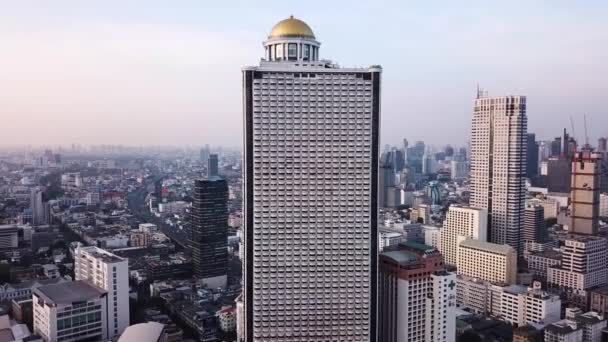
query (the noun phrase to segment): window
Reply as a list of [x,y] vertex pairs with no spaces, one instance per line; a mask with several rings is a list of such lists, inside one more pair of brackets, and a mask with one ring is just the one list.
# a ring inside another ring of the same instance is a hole
[[283,55],[283,46],[282,44],[278,44],[277,46],[276,44],[276,58],[277,60],[281,60],[284,56]]
[[291,44],[288,44],[288,59],[291,60],[297,60],[297,44],[293,43],[289,43]]
[[303,60],[309,60],[310,58],[310,45],[306,44],[304,44],[303,47]]

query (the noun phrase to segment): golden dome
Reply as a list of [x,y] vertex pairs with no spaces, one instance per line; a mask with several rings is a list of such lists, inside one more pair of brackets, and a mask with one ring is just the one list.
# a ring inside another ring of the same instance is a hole
[[289,18],[281,21],[274,26],[271,31],[268,38],[291,37],[302,37],[315,39],[314,33],[310,27],[303,21],[290,16]]

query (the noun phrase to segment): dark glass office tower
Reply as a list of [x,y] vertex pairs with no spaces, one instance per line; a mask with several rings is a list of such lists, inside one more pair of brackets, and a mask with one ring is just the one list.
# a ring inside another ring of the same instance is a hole
[[210,154],[208,160],[208,168],[207,170],[209,179],[210,178],[215,177],[219,175],[218,166],[218,155],[216,154]]
[[228,186],[225,180],[215,176],[208,179],[195,181],[191,219],[191,239],[190,243],[194,265],[194,272],[196,277],[204,280],[210,288],[225,287],[227,282],[227,231],[228,213],[227,209],[228,193]]

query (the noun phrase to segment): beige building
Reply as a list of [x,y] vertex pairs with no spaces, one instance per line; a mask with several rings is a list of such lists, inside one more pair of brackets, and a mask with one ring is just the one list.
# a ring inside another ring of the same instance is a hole
[[517,253],[513,247],[506,245],[500,245],[473,239],[467,239],[458,244],[457,259],[457,273],[495,283],[515,284],[516,281],[517,269]]
[[470,143],[470,204],[475,207],[487,209],[490,217],[488,224],[488,241],[499,244],[507,244],[518,250],[522,249],[520,235],[525,201],[526,145],[527,129],[526,96],[512,96],[488,97],[485,93],[480,91],[475,101],[471,130]]
[[441,245],[439,249],[443,256],[446,264],[455,266],[457,262],[457,248],[459,243],[465,239],[470,238],[482,241],[487,241],[487,210],[468,207],[450,206],[444,223],[444,227],[441,230]]

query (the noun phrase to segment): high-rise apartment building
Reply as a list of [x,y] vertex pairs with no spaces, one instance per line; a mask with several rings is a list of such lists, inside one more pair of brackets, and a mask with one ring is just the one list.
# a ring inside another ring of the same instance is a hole
[[464,275],[495,283],[512,284],[516,283],[517,269],[517,255],[515,249],[508,245],[500,245],[473,239],[467,239],[459,243],[457,255],[457,274]]
[[227,276],[228,260],[227,245],[228,211],[227,207],[228,197],[228,186],[226,180],[215,176],[205,180],[196,180],[193,195],[193,203],[191,211],[191,230],[190,245],[194,266],[194,274],[211,288],[223,287],[227,286]]
[[302,21],[291,17],[276,24],[265,42],[265,55],[259,66],[243,68],[244,98],[244,230],[245,234],[244,287],[245,341],[376,341],[377,255],[377,212],[380,94],[380,67],[360,68],[341,68],[330,62],[319,58],[319,43],[310,27]]
[[583,150],[575,154],[572,163],[571,190],[570,198],[571,206],[569,232],[576,234],[583,234],[592,235],[597,234],[599,222],[599,203],[600,199],[599,180],[599,169],[601,161],[601,155],[588,150]]
[[441,255],[435,248],[417,243],[406,242],[396,246],[392,246],[380,255],[379,296],[379,342],[399,342],[403,341],[422,342],[455,341],[455,316],[454,311],[456,303],[456,277],[454,273],[446,272]]
[[207,178],[211,178],[219,176],[218,161],[218,155],[216,154],[210,154],[208,159],[207,174]]
[[32,212],[32,225],[44,225],[49,223],[50,210],[48,207],[48,202],[45,201],[44,197],[44,192],[41,188],[37,187],[30,190],[30,208]]
[[452,266],[456,266],[457,262],[457,250],[459,243],[468,238],[472,238],[478,240],[487,241],[487,211],[483,209],[464,207],[453,205],[449,207],[443,227],[440,231],[441,236],[440,241],[441,241],[440,250],[445,259],[445,263]]
[[75,280],[86,280],[90,283],[107,291],[107,320],[108,338],[120,335],[129,325],[130,320],[129,311],[129,273],[128,260],[115,255],[98,247],[91,246],[77,248],[75,254]]
[[480,93],[475,101],[471,134],[471,159],[470,163],[471,173],[471,192],[470,203],[472,207],[484,208],[488,210],[488,238],[490,242],[501,244],[507,244],[519,251],[520,247],[520,234],[525,203],[526,146],[527,140],[526,96],[485,97]]

